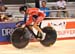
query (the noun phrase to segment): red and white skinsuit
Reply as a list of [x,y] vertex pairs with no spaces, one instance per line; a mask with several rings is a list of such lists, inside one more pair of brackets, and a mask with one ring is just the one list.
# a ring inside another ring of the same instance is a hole
[[26,11],[29,16],[28,18],[30,18],[26,21],[25,25],[30,25],[33,21],[35,25],[36,24],[37,24],[41,22],[45,17],[45,16],[44,12],[41,11],[37,8],[28,8],[27,11]]

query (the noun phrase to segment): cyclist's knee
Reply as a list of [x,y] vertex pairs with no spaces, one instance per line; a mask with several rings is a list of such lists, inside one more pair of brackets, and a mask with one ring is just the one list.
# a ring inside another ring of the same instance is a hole
[[37,25],[37,23],[33,24],[34,27],[38,26]]

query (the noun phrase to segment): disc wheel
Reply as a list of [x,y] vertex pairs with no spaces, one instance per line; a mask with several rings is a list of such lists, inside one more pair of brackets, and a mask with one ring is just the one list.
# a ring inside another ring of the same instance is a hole
[[51,27],[45,27],[42,29],[44,33],[46,33],[45,39],[44,40],[40,40],[40,43],[44,46],[48,47],[54,44],[57,38],[57,34],[55,30]]
[[12,35],[11,38],[11,42],[13,46],[19,49],[23,48],[27,46],[29,42],[29,39],[26,35],[25,37],[26,30],[22,28],[19,28],[15,29],[15,30]]

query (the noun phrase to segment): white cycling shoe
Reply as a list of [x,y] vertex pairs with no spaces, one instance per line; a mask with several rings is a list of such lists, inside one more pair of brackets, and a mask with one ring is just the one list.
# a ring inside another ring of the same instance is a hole
[[37,38],[37,40],[44,40],[46,35],[46,33],[40,33]]
[[46,33],[42,33],[42,39],[40,40],[44,40],[46,35]]

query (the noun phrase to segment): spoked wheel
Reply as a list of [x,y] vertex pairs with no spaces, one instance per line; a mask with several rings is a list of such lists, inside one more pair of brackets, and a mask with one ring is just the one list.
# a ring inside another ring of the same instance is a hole
[[46,35],[44,40],[40,40],[40,43],[44,46],[48,47],[54,44],[57,38],[57,34],[55,30],[51,27],[46,27],[42,29],[44,33],[45,31]]
[[11,38],[11,42],[13,45],[15,47],[19,49],[23,48],[27,46],[29,42],[29,39],[26,35],[25,37],[26,31],[24,28],[19,28],[15,29],[15,30],[12,35]]

